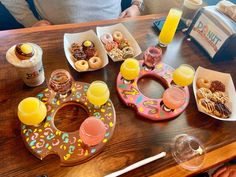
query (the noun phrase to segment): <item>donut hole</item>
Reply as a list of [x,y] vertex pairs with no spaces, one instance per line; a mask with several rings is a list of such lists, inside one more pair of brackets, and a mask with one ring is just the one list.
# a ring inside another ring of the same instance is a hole
[[139,79],[137,83],[139,89],[142,94],[149,98],[155,99],[159,99],[162,98],[163,93],[168,87],[168,83],[164,79],[160,77],[156,77],[152,75],[146,75],[140,78]]
[[89,117],[88,110],[82,105],[78,103],[74,102],[68,102],[64,104],[56,111],[54,118],[54,123],[56,128],[62,131],[69,132],[73,132],[79,130],[80,126],[84,120],[88,117]]

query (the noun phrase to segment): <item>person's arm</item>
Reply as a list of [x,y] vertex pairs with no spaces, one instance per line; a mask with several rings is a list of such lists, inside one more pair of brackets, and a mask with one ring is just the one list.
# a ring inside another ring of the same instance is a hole
[[137,16],[141,14],[141,11],[143,11],[143,0],[132,0],[131,6],[125,10],[120,14],[120,18],[132,17]]
[[0,0],[0,1],[9,11],[15,18],[16,20],[24,26],[26,27],[30,27],[37,23],[38,21],[29,8],[28,3],[27,4],[26,0]]

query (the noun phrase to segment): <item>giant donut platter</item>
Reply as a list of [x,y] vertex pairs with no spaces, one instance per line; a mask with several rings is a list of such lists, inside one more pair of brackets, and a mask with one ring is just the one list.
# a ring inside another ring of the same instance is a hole
[[172,73],[174,70],[172,67],[164,63],[160,63],[152,70],[145,70],[143,66],[143,60],[139,60],[139,64],[141,69],[139,75],[134,81],[129,84],[124,83],[123,80],[121,73],[118,74],[117,81],[117,88],[118,94],[123,102],[128,106],[135,108],[137,111],[138,115],[155,121],[172,119],[176,117],[183,112],[186,108],[189,102],[189,92],[188,87],[184,87],[180,88],[183,89],[186,94],[186,100],[184,104],[184,105],[177,109],[169,111],[165,111],[163,104],[162,98],[156,99],[149,98],[142,94],[138,87],[138,83],[140,79],[145,77],[147,76],[155,78],[159,80],[167,87],[171,87],[172,83]]
[[[45,90],[36,96],[47,105],[47,116],[44,121],[38,127],[21,124],[21,134],[26,146],[30,151],[30,152],[41,160],[50,154],[55,154],[60,157],[61,165],[66,166],[74,165],[80,163],[89,159],[93,157],[101,151],[112,136],[115,127],[116,121],[116,116],[114,107],[110,99],[106,104],[102,106],[98,109],[95,109],[93,105],[89,103],[86,96],[86,92],[90,84],[79,82],[74,82],[72,86],[71,94],[67,97],[58,99],[55,97],[51,98],[53,93],[48,89]],[[88,146],[83,143],[79,136],[79,130],[72,132],[65,132],[60,130],[55,127],[54,122],[54,117],[58,110],[67,105],[72,104],[78,104],[84,108],[87,112],[89,116],[94,116],[102,120],[106,127],[106,133],[104,138],[100,144],[93,146]]]

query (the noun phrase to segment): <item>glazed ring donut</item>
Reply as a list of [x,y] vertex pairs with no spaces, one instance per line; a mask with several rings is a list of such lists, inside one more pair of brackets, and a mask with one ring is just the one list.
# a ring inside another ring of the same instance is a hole
[[201,87],[205,88],[208,88],[208,90],[211,86],[211,81],[210,81],[207,79],[202,78],[198,78],[197,80],[197,84],[196,82],[198,88],[203,88]]
[[75,64],[76,69],[78,69],[80,71],[87,71],[89,69],[89,65],[87,61],[85,60],[78,60],[80,61],[76,61]]
[[123,53],[123,58],[125,59],[134,57],[134,49],[131,47],[126,47],[122,49]]
[[102,62],[101,58],[97,57],[93,57],[89,59],[88,64],[89,62],[89,67],[92,69],[97,69],[101,67],[102,66]]
[[197,95],[198,99],[204,98],[211,99],[212,99],[213,95],[210,89],[202,87],[203,88],[198,89],[197,91]]
[[120,31],[116,31],[113,33],[113,37],[114,41],[119,42],[123,39],[123,35]]
[[105,44],[112,42],[113,42],[113,38],[111,34],[107,33],[106,33],[102,35],[100,39],[101,39],[101,41]]

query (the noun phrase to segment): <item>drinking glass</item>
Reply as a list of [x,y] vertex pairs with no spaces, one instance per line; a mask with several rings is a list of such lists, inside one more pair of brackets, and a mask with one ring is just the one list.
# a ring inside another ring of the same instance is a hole
[[106,129],[104,123],[99,119],[95,117],[88,117],[90,118],[86,118],[86,119],[81,125],[79,130],[79,134],[81,139],[86,145],[90,146],[94,146],[100,143],[103,139],[105,135],[106,131]]
[[180,86],[186,86],[190,85],[193,81],[195,72],[194,68],[192,66],[185,64],[180,65],[175,71],[174,71],[172,75],[174,83]]
[[161,48],[157,48],[157,47],[152,46],[148,48],[144,53],[144,69],[147,70],[153,70],[157,64],[161,61],[162,52]]
[[159,45],[162,47],[167,47],[168,44],[171,43],[172,40],[176,31],[178,25],[181,18],[182,12],[181,10],[173,8],[171,8],[169,12],[167,17],[160,34],[159,37]]
[[61,98],[65,98],[71,93],[71,89],[73,81],[72,77],[69,72],[63,69],[58,69],[54,71],[53,71],[50,77],[50,79],[48,85],[48,86],[51,90],[55,92],[56,96],[58,95],[60,99]]
[[196,170],[201,167],[204,162],[205,156],[205,149],[202,144],[196,137],[190,136],[186,134],[180,134],[175,137],[173,142],[171,146],[171,152],[173,157],[179,165],[188,170],[192,170],[190,171]]
[[24,124],[28,125],[37,126],[45,119],[47,113],[47,109],[44,103],[37,98],[33,97],[29,97],[24,99],[19,103],[18,108],[18,117],[20,121]]
[[124,80],[124,83],[127,84],[131,83],[131,81],[138,77],[140,70],[139,62],[135,59],[131,58],[127,59],[122,63],[122,64],[120,68],[120,71],[122,76]]
[[110,92],[106,83],[102,81],[95,81],[91,83],[88,89],[86,95],[87,93],[87,98],[90,103],[93,104],[96,109],[98,109],[104,104],[107,102],[110,96]]

